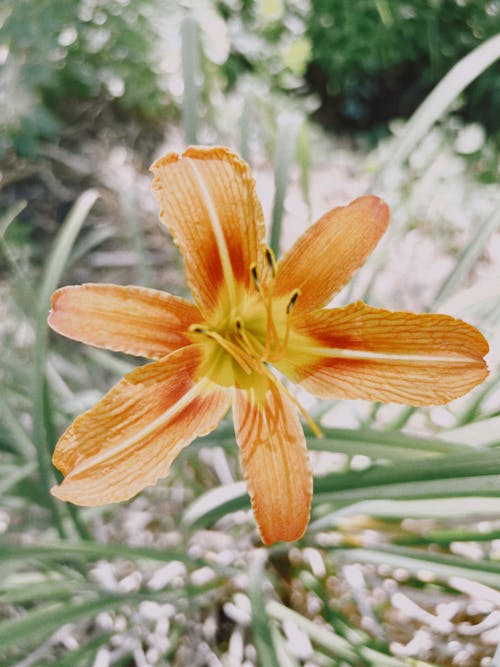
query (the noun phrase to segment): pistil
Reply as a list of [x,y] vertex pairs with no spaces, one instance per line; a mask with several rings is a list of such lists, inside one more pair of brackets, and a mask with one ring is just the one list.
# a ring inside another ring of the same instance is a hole
[[198,325],[194,325],[189,329],[194,333],[202,334],[212,339],[220,345],[238,364],[247,375],[249,375],[254,371],[259,370],[254,361],[239,347],[216,332]]

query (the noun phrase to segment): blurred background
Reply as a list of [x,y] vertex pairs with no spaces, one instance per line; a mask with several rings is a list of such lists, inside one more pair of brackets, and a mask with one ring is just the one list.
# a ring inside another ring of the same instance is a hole
[[[500,191],[498,183],[500,134],[500,0],[247,0],[183,2],[151,0],[2,0],[0,7],[0,635],[1,666],[236,667],[423,666],[498,667],[500,635]],[[70,342],[47,331],[46,320],[51,293],[57,286],[88,281],[145,285],[188,296],[178,252],[159,223],[148,170],[154,158],[192,143],[228,145],[251,163],[271,234],[284,251],[321,213],[369,191],[384,197],[392,207],[392,225],[383,243],[334,303],[340,305],[359,298],[388,309],[445,312],[477,325],[490,341],[490,378],[469,395],[441,408],[415,409],[356,401],[315,404],[307,395],[299,395],[324,428],[326,438],[307,437],[316,479],[311,527],[299,543],[262,548],[250,511],[230,421],[189,448],[178,459],[169,478],[123,505],[81,510],[58,502],[47,493],[57,476],[49,461],[58,436],[76,415],[92,406],[137,360]]]

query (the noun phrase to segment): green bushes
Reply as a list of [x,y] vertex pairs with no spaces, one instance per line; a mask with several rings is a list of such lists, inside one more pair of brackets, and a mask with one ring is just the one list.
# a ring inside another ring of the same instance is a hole
[[[325,106],[324,119],[332,125],[345,124],[365,128],[396,116],[408,116],[418,105],[429,91],[459,59],[500,30],[500,5],[497,1],[472,0],[313,0],[308,22],[308,34],[313,50],[308,75],[309,85],[321,94]],[[500,99],[498,72],[491,68],[467,91],[465,114],[496,129]]]
[[[53,137],[58,131],[61,119],[75,118],[75,102],[85,100],[116,101],[117,108],[150,118],[158,117],[170,97],[158,86],[156,42],[153,27],[157,2],[153,0],[140,0],[130,3],[114,0],[36,0],[6,0],[0,11],[1,28],[0,55],[4,63],[0,81],[4,102],[1,106],[0,124],[3,128],[0,155],[12,146],[20,153],[32,153],[38,139]],[[163,3],[164,14],[173,8],[171,3]]]
[[[309,112],[317,103],[308,96],[306,104],[302,98],[308,93],[318,93],[322,101],[320,119],[339,130],[373,128],[397,116],[407,117],[454,63],[500,29],[500,0],[281,0],[210,0],[192,4],[200,32],[201,70],[191,73],[191,87],[181,66],[181,21],[189,12],[189,3],[161,0],[6,0],[0,5],[0,157],[13,147],[19,154],[33,154],[39,139],[52,139],[67,125],[79,126],[85,118],[91,122],[109,104],[122,116],[133,115],[149,122],[177,116],[184,92],[198,85],[197,99],[209,125],[217,122],[208,109],[215,98],[240,89],[250,77],[269,92],[294,92],[290,104],[303,104]],[[498,72],[491,67],[466,92],[465,116],[496,130],[500,93]]]

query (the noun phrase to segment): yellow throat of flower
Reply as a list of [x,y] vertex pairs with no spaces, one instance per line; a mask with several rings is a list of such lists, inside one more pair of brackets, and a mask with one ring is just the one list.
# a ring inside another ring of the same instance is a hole
[[252,290],[242,290],[236,303],[224,304],[210,321],[193,325],[189,328],[195,342],[204,346],[204,359],[200,373],[218,385],[252,391],[257,400],[263,399],[270,383],[277,385],[292,401],[303,415],[315,434],[321,436],[321,431],[309,415],[272,372],[268,364],[276,364],[285,358],[290,343],[292,311],[300,295],[300,289],[295,289],[286,297],[273,298],[276,273],[276,262],[271,249],[265,248],[266,258],[270,271],[270,279],[263,284],[254,264],[250,268]]

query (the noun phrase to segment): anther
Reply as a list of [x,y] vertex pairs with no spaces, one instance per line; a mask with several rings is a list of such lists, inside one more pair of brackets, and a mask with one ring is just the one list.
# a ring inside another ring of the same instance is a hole
[[288,303],[286,310],[287,315],[289,315],[293,309],[299,296],[300,296],[301,292],[298,288],[293,293]]
[[196,324],[192,325],[190,325],[188,330],[193,333],[206,334],[207,332],[208,331],[201,326]]
[[276,274],[276,260],[273,252],[268,246],[265,251],[266,260],[268,264],[271,271],[272,277],[275,278]]
[[252,264],[250,268],[251,275],[256,289],[260,292],[260,284],[257,271],[257,267],[256,264]]

